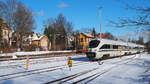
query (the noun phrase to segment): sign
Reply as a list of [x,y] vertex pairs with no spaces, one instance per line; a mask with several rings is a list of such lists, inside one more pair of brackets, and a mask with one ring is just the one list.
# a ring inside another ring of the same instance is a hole
[[71,57],[68,57],[67,61],[67,65],[68,65],[70,71],[71,71],[72,63]]
[[122,50],[121,49],[119,50],[120,54],[120,59],[122,59],[122,54],[121,56]]
[[26,70],[28,71],[29,60],[29,56],[27,56],[26,65]]
[[119,52],[122,53],[122,50],[120,48]]
[[68,59],[67,62],[68,66],[71,67],[72,67],[72,60]]

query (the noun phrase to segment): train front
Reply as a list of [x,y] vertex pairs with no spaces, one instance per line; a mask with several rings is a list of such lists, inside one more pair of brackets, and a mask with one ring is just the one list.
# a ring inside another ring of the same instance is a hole
[[88,49],[87,50],[86,55],[89,59],[90,60],[96,60],[96,56],[99,49],[98,47],[100,43],[100,40],[94,39],[96,40],[91,40],[88,45]]

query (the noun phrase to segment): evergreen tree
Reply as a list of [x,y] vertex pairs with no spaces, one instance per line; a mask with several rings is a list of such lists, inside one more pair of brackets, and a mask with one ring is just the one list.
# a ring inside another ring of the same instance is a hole
[[[48,46],[49,46],[51,42],[53,45],[54,37],[54,32],[53,28],[49,26],[48,28],[45,28],[44,33],[48,38]],[[48,48],[49,50],[49,47]]]
[[73,27],[72,23],[67,21],[65,17],[60,13],[57,17],[58,18],[50,18],[44,22],[44,29],[45,27],[44,33],[49,39],[52,44],[53,42],[53,46],[55,46],[59,49],[64,49],[68,47],[68,42],[67,44],[68,40],[67,42],[67,36],[70,36],[72,33]]
[[137,39],[137,44],[142,44],[143,45],[144,44],[144,40],[143,37],[140,36],[138,40]]
[[94,27],[92,30],[92,34],[95,38],[96,36],[96,32]]

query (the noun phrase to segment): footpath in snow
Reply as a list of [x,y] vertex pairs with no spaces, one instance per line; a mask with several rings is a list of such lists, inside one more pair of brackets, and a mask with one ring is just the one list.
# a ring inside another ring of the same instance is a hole
[[[146,53],[141,53],[143,54],[139,54],[127,56],[121,58],[117,58],[105,60],[103,60],[103,64],[99,65],[100,64],[96,61],[92,62],[88,61],[88,60],[85,55],[80,55],[72,56],[72,63],[71,72],[69,69],[67,65],[67,57],[63,56],[63,57],[40,58],[38,59],[29,59],[29,69],[30,70],[26,71],[26,60],[16,60],[6,61],[0,62],[0,84],[43,84],[52,82],[55,84],[61,83],[64,84],[78,83],[79,84],[129,84],[146,84],[150,82],[150,55]],[[55,80],[60,79],[60,82]]]

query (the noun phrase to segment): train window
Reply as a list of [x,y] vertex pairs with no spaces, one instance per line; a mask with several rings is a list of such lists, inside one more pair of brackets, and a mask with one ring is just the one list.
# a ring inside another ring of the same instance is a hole
[[136,47],[134,48],[138,50],[138,47]]
[[110,49],[110,45],[106,44],[104,45],[99,49]]
[[119,45],[118,48],[119,49],[123,49],[123,46]]
[[100,42],[99,40],[93,40],[89,42],[89,48],[94,48],[98,46]]
[[122,46],[122,49],[125,50],[126,48],[126,46]]
[[113,45],[113,49],[118,49],[118,45]]

